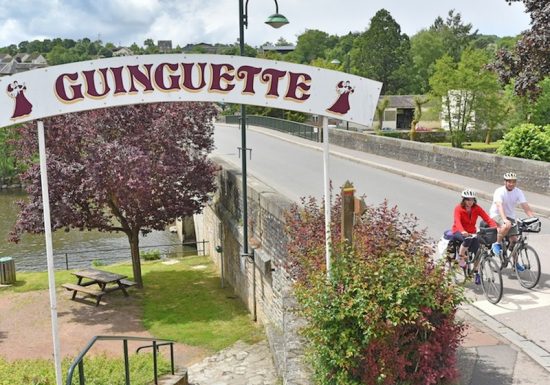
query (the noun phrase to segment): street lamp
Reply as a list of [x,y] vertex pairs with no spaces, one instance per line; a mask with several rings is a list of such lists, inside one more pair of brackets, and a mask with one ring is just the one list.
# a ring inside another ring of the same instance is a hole
[[[243,230],[243,255],[248,256],[248,227],[247,192],[247,165],[246,154],[247,150],[246,143],[246,112],[245,105],[241,103],[241,150],[242,172],[242,208]],[[239,34],[240,56],[244,56],[245,43],[244,42],[244,28],[248,26],[248,4],[249,0],[243,5],[243,0],[239,0]],[[264,22],[274,28],[278,28],[289,23],[286,17],[280,14],[279,13],[277,0],[274,0],[276,7],[275,14],[273,14]]]

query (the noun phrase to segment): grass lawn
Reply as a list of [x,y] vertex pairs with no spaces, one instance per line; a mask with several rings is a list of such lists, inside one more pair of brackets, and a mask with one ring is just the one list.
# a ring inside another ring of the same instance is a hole
[[[190,345],[206,348],[214,352],[229,346],[238,340],[242,340],[248,343],[254,343],[264,338],[263,330],[254,323],[244,305],[234,294],[232,288],[221,288],[220,279],[208,257],[194,256],[176,260],[180,263],[165,264],[160,261],[142,262],[143,290],[132,288],[132,296],[136,297],[143,308],[143,325],[157,338],[173,340]],[[17,283],[13,286],[0,289],[0,295],[10,291],[23,292],[48,288],[47,272],[25,273],[17,272]],[[42,365],[52,369],[50,361],[42,360],[23,361],[10,364],[0,359],[0,373],[21,373],[21,367],[38,368],[30,372],[42,376]],[[133,272],[131,264],[118,264],[99,268],[128,276],[132,279]],[[56,285],[74,280],[74,276],[68,271],[56,271]],[[13,377],[10,382],[4,382],[3,376],[0,376],[0,385],[18,383]],[[46,380],[28,383],[31,384],[50,384]],[[97,366],[102,368],[101,357]]]

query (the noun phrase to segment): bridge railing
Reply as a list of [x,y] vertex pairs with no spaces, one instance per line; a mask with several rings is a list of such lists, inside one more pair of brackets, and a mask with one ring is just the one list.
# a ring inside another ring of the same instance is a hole
[[[247,125],[253,125],[272,129],[317,142],[319,141],[319,131],[317,127],[301,123],[271,117],[254,115],[247,115]],[[225,116],[225,122],[229,124],[240,124],[240,116],[236,115]]]

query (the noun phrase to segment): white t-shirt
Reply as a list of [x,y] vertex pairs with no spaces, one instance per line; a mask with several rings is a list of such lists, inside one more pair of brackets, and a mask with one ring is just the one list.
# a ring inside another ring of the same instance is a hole
[[522,190],[516,187],[512,191],[508,191],[505,186],[501,186],[495,190],[493,197],[493,202],[490,209],[490,214],[491,218],[500,217],[497,206],[496,206],[495,202],[501,202],[505,215],[510,218],[515,219],[515,208],[517,204],[527,203],[527,201]]

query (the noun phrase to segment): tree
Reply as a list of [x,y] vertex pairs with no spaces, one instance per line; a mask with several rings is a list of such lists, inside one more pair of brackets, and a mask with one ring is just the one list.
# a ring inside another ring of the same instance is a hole
[[309,64],[313,60],[317,58],[325,58],[325,51],[334,47],[339,39],[335,36],[330,36],[325,32],[313,29],[311,30],[307,30],[302,34],[298,36],[295,50],[291,53],[297,62],[305,64]]
[[422,117],[423,112],[422,110],[422,106],[430,101],[429,97],[420,96],[416,96],[413,98],[414,106],[415,104],[415,109],[413,119],[411,123],[410,134],[410,140],[414,141],[416,137],[416,126],[421,119]]
[[539,83],[540,92],[537,100],[529,104],[529,112],[530,122],[540,126],[550,125],[550,76]]
[[368,30],[357,37],[354,42],[354,46],[351,52],[351,66],[358,75],[377,80],[383,82],[382,94],[395,94],[404,87],[397,83],[395,73],[404,66],[412,67],[410,55],[410,43],[407,34],[401,34],[401,30],[399,24],[395,21],[387,10],[381,8],[371,20],[370,26]]
[[460,13],[455,14],[454,10],[450,10],[445,21],[441,17],[437,17],[433,24],[428,29],[424,29],[420,31],[411,38],[411,55],[414,65],[414,71],[416,75],[417,87],[415,92],[420,93],[425,93],[429,92],[429,78],[433,75],[435,62],[445,54],[449,55],[458,63],[462,52],[469,44],[478,40],[477,32],[471,33],[472,25],[463,23]]
[[[143,286],[139,252],[139,234],[146,234],[154,230],[162,230],[178,217],[184,217],[200,211],[215,187],[213,177],[215,166],[207,157],[213,146],[213,129],[212,120],[216,113],[214,106],[206,103],[166,103],[129,106],[89,111],[77,114],[68,114],[45,119],[52,226],[53,230],[61,229],[96,230],[110,232],[122,232],[126,234],[130,245],[134,277],[139,287]],[[37,139],[35,125],[30,123],[22,126],[17,155],[29,168],[22,176],[29,195],[29,202],[21,202],[21,209],[11,237],[16,242],[22,232],[38,233],[43,231],[42,209],[39,167],[36,163]]]
[[527,96],[534,99],[539,95],[540,91],[539,82],[550,75],[550,8],[547,1],[523,0],[505,0],[509,3],[522,1],[525,5],[526,11],[531,17],[531,29],[524,32],[522,37],[517,43],[513,51],[503,49],[498,52],[496,60],[491,66],[498,74],[501,81],[506,84],[514,80],[515,91],[518,95]]
[[382,128],[383,123],[384,119],[384,113],[387,108],[389,104],[389,100],[386,96],[381,100],[379,101],[376,107],[375,113],[377,117],[378,121],[378,130],[381,130]]
[[429,78],[433,75],[435,62],[445,54],[445,47],[442,36],[437,31],[429,30],[422,30],[411,38],[411,56],[414,66],[417,82],[417,92],[426,93],[429,91]]
[[433,25],[429,29],[441,34],[446,53],[452,57],[457,62],[460,60],[462,53],[471,43],[477,39],[477,30],[472,33],[472,23],[464,24],[460,13],[450,10],[445,21],[440,17],[436,18]]
[[455,63],[450,56],[446,55],[436,62],[434,75],[430,79],[433,97],[440,102],[439,104],[451,135],[451,140],[453,147],[461,147],[464,139],[466,130],[472,128],[476,122],[476,111],[491,108],[490,102],[500,90],[496,75],[486,68],[489,59],[487,51],[468,49],[463,52],[459,63]]

